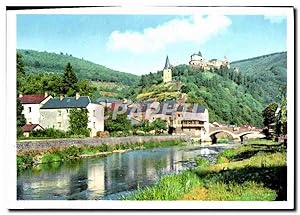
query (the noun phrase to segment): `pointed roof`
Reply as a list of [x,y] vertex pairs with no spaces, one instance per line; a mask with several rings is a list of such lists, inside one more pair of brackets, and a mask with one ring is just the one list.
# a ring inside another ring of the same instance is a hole
[[199,49],[198,55],[202,57],[202,54],[200,50]]
[[24,125],[23,125],[21,129],[22,129],[23,132],[29,132],[33,131],[36,127],[40,127],[42,129],[44,128],[38,124],[26,124]]
[[171,65],[170,64],[168,56],[167,55],[164,69],[170,69]]

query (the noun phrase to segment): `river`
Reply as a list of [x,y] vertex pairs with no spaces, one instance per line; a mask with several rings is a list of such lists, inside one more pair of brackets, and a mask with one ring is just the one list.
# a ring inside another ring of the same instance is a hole
[[137,189],[137,187],[142,187],[152,185],[161,177],[167,174],[173,174],[194,167],[194,158],[201,156],[205,157],[215,163],[216,155],[225,148],[235,146],[230,144],[210,147],[205,147],[193,145],[187,146],[158,148],[156,149],[129,151],[124,153],[114,153],[106,157],[91,157],[60,163],[45,164],[41,165],[37,168],[26,170],[19,174],[17,180],[17,200],[87,200],[102,199],[109,200],[120,199],[122,195],[125,195]]

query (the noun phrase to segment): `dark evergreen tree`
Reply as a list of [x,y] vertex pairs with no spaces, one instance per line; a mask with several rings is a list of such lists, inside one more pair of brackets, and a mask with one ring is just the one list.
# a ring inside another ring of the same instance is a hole
[[276,119],[275,113],[278,107],[278,105],[277,104],[273,102],[274,103],[270,103],[263,111],[263,120],[264,118],[263,124],[269,128],[271,124],[275,123]]
[[25,75],[25,71],[24,66],[25,66],[23,61],[22,56],[21,54],[17,53],[17,76]]
[[78,90],[76,85],[78,81],[78,80],[74,71],[70,63],[68,63],[65,68],[65,71],[63,77],[62,86],[63,94],[67,94],[69,96],[73,96],[75,95],[77,90]]
[[21,88],[23,80],[25,76],[25,71],[24,67],[25,67],[22,57],[22,55],[18,53],[17,54],[17,61],[16,65],[17,64],[16,68],[17,72],[17,78],[16,82],[17,86],[17,93],[16,91],[17,95],[21,92],[20,88]]

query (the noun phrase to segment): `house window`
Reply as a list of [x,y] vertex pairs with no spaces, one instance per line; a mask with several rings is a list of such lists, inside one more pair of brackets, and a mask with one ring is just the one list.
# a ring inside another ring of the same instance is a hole
[[30,114],[32,110],[30,106],[28,109],[28,110]]
[[58,127],[61,127],[61,122],[58,122]]
[[93,123],[93,127],[95,130],[96,126],[96,123],[94,121]]
[[58,116],[61,116],[61,110],[58,111]]
[[96,110],[93,110],[93,115],[95,118],[96,114]]

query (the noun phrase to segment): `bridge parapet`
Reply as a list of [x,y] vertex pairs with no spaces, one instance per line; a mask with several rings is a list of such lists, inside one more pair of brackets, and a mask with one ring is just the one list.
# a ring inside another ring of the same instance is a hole
[[261,132],[262,130],[263,129],[251,128],[246,128],[230,127],[209,127],[209,133],[213,133],[215,131],[226,131],[237,135],[247,132]]

